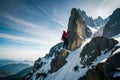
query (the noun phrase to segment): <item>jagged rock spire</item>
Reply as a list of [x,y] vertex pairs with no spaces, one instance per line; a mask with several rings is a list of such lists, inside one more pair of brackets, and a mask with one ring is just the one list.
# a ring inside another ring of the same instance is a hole
[[85,40],[85,23],[81,17],[80,17],[76,8],[73,8],[71,12],[71,15],[69,19],[68,27],[68,31],[70,31],[70,33],[68,37],[68,44],[67,49],[71,50],[75,50],[76,48],[81,47],[79,46],[83,43],[81,42]]

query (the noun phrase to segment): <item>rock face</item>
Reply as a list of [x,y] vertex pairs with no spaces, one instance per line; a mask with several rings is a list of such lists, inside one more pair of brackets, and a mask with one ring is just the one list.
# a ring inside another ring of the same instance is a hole
[[109,39],[104,37],[95,37],[97,38],[93,38],[89,43],[87,43],[80,54],[81,60],[81,64],[83,64],[85,66],[90,66],[93,62],[93,60],[94,62],[96,58],[102,54],[102,51],[106,51],[103,53],[105,53],[114,48],[114,46],[119,42],[113,39]]
[[77,9],[73,8],[71,12],[71,15],[69,19],[68,27],[68,31],[70,31],[70,33],[68,37],[68,44],[67,49],[71,50],[75,50],[76,48],[80,47],[82,43],[85,39],[85,35],[86,37],[85,32],[85,23],[79,15]]
[[118,52],[114,54],[110,57],[104,62],[102,62],[98,64],[95,66],[93,66],[93,68],[88,70],[86,74],[83,78],[79,79],[80,80],[120,80],[120,76],[119,76],[116,74],[120,72],[120,68],[119,70],[120,66],[120,60],[119,62],[120,56],[120,52]]
[[86,12],[82,10],[79,9],[77,10],[79,15],[82,19],[83,20],[84,20],[86,27],[85,25],[85,33],[87,38],[90,38],[92,36],[92,32],[89,28],[89,27],[86,26],[94,27],[95,27],[94,22],[92,18],[92,17],[87,16]]
[[69,54],[66,50],[62,49],[61,51],[57,51],[55,55],[55,57],[56,58],[52,59],[51,65],[50,63],[51,67],[51,68],[49,72],[51,73],[55,72],[67,63],[66,58],[68,55]]
[[85,29],[86,38],[90,38],[92,36],[92,32],[89,28],[89,27],[86,26]]
[[57,44],[51,48],[48,54],[46,54],[45,58],[47,58],[52,57],[55,53],[56,52],[60,50],[63,46],[63,42],[61,42]]
[[103,36],[110,38],[111,37],[116,35],[120,33],[120,8],[119,8],[117,9],[116,9],[110,17],[110,19],[107,24],[106,24],[103,32]]

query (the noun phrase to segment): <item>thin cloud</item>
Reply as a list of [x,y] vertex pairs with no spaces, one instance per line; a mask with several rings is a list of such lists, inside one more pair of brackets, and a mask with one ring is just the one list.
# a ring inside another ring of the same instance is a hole
[[44,9],[38,6],[41,11],[44,11],[42,12],[50,18],[50,19],[59,24],[65,27],[66,27],[66,25],[56,19],[52,16],[48,14],[48,12]]
[[39,40],[25,37],[12,35],[8,34],[0,33],[0,38],[3,38],[17,41],[28,42],[39,44],[48,44],[48,41],[43,40]]
[[[12,29],[18,30],[22,32],[23,32],[27,33],[31,35],[35,35],[37,37],[43,38],[48,40],[48,37],[50,41],[52,41],[60,37],[58,35],[60,34],[55,32],[57,31],[55,31],[50,29],[42,26],[41,28],[41,25],[35,24],[31,22],[26,21],[22,19],[11,16],[7,14],[0,14],[2,16],[8,19],[9,19],[9,20],[14,22],[14,25],[12,22],[12,24],[7,21],[7,24],[12,25],[14,26],[10,26],[14,28]],[[50,38],[53,37],[55,38]]]
[[[11,59],[15,59],[16,61],[16,59],[27,60],[25,59],[30,60],[35,60],[40,57],[42,57],[46,54],[45,51],[39,50],[34,49],[36,50],[33,49],[27,49],[13,48],[9,48],[5,47],[7,48],[1,48],[0,46],[0,58],[5,58],[9,59],[7,58]],[[8,55],[8,53],[9,53],[9,54]]]
[[104,0],[100,5],[99,7],[98,5],[98,8],[96,12],[96,14],[98,14],[104,18],[105,18],[112,14],[112,13],[115,9],[120,7],[120,0]]

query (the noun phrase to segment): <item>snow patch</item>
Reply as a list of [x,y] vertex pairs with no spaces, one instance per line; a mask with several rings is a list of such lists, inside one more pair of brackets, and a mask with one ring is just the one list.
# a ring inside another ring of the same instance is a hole
[[96,51],[94,50],[93,49],[91,53],[94,53]]
[[106,53],[104,53],[108,50],[106,49],[102,51],[101,50],[101,55],[97,57],[95,61],[94,60],[93,65],[95,65],[99,63],[99,62],[103,62],[111,55],[111,51],[110,51]]
[[120,43],[120,34],[117,35],[112,37],[113,38],[116,40]]
[[116,50],[112,55],[116,53],[120,52],[120,48]]
[[94,33],[93,37],[102,36],[103,36],[103,33],[104,27],[101,27],[98,31]]
[[115,72],[113,75],[114,79],[116,77],[120,77],[120,72]]
[[90,37],[93,37],[94,33],[98,30],[94,28],[87,25],[87,26],[92,32],[92,36]]
[[115,68],[118,70],[120,70],[120,68]]
[[91,30],[93,34],[98,30],[94,28],[87,25],[87,27]]

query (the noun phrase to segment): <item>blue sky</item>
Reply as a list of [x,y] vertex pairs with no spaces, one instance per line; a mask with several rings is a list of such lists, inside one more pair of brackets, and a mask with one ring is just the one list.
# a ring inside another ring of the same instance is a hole
[[67,29],[68,22],[70,14],[71,9],[75,7],[75,8],[79,8],[86,11],[87,15],[91,16],[94,18],[100,16],[104,18],[108,17],[117,7],[120,7],[120,1],[118,0],[0,0],[0,58],[22,59],[34,59],[34,60],[45,55],[45,54],[49,52],[49,50],[51,47],[59,42],[61,42],[61,39],[62,31]]

